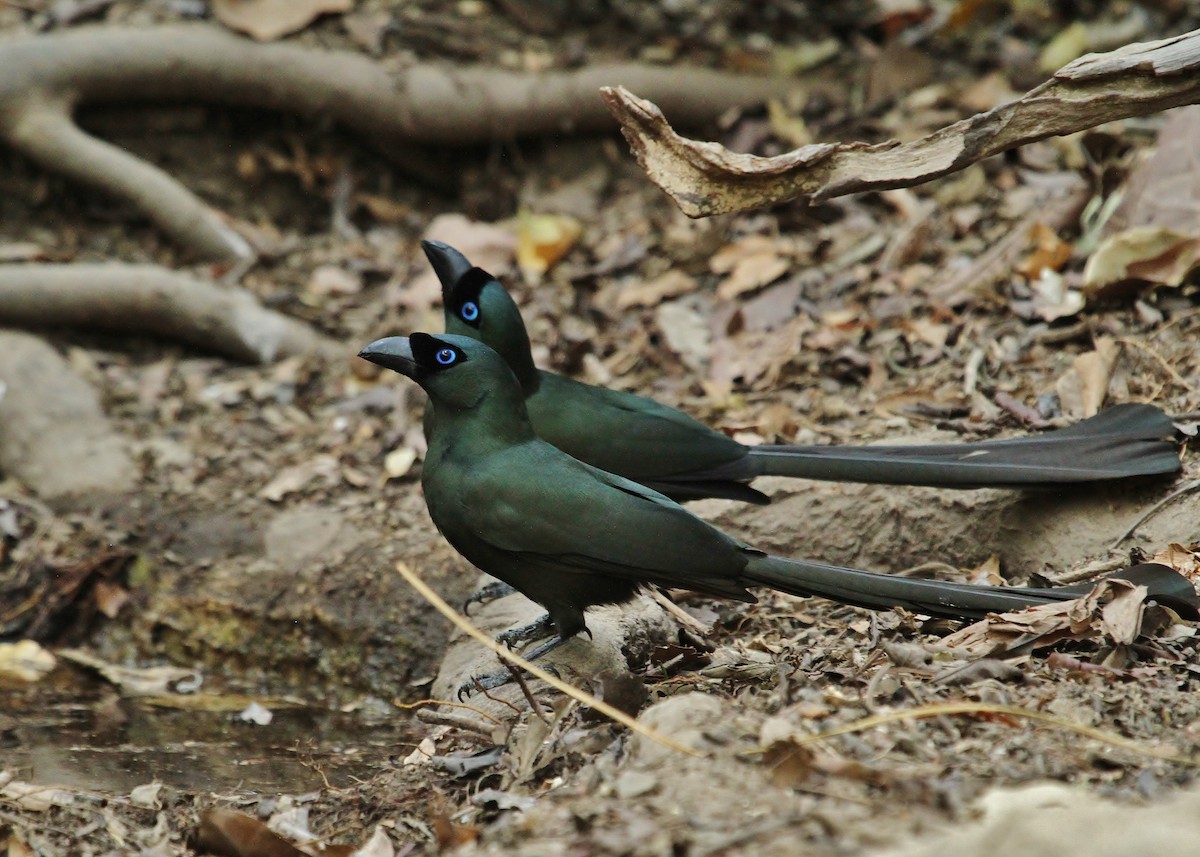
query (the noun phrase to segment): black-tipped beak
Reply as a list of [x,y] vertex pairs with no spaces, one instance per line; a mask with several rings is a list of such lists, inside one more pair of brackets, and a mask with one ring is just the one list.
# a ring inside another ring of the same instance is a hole
[[422,240],[421,245],[442,286],[443,296],[448,295],[461,278],[465,274],[473,267],[469,260],[461,253],[446,243],[433,240]]
[[368,361],[410,377],[414,376],[417,366],[408,337],[395,336],[379,339],[370,343],[359,352],[358,356]]

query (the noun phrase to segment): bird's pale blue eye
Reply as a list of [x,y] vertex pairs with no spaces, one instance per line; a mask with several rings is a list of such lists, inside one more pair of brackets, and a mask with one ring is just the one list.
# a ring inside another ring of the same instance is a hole
[[472,301],[467,301],[461,308],[460,313],[463,319],[467,321],[475,321],[479,316],[479,309],[476,303]]
[[456,358],[455,352],[449,348],[445,348],[438,351],[435,356],[436,361],[443,366],[447,366],[453,363]]

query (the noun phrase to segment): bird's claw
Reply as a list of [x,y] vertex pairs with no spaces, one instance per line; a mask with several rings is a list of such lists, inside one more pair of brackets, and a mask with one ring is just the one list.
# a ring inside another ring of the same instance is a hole
[[497,580],[481,587],[471,594],[462,604],[462,612],[469,617],[471,604],[484,604],[496,599],[507,596],[516,590],[510,585]]
[[456,691],[457,701],[462,702],[477,691],[487,691],[503,685],[511,680],[511,673],[505,672],[475,675],[460,684]]

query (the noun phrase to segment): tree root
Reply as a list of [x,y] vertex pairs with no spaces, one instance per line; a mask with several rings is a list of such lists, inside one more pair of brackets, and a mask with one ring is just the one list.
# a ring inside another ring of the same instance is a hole
[[354,53],[303,48],[287,44],[257,44],[201,24],[146,29],[86,28],[0,44],[0,138],[43,166],[108,193],[134,206],[181,245],[206,258],[240,260],[252,254],[248,245],[196,196],[163,171],[86,134],[73,123],[72,112],[80,103],[183,100],[237,105],[332,117],[392,156],[403,159],[403,146],[432,143],[464,145],[519,136],[612,128],[612,122],[597,92],[601,86],[621,84],[641,91],[663,104],[679,122],[690,124],[711,119],[731,106],[759,101],[797,88],[786,80],[735,75],[704,69],[683,69],[634,64],[599,65],[566,72],[524,73],[423,63],[398,70]]
[[245,362],[264,363],[289,356],[315,354],[332,357],[347,351],[300,321],[263,307],[251,293],[238,287],[223,287],[152,265],[99,264],[95,265],[0,265],[0,324],[31,326],[70,326],[98,330],[142,333],[176,339]]

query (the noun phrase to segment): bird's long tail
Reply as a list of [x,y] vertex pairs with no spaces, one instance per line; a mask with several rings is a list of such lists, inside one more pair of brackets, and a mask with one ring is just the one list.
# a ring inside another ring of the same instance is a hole
[[[882,610],[900,607],[929,616],[960,619],[977,619],[989,613],[1017,610],[1034,605],[1073,599],[1089,591],[1090,585],[1048,589],[983,586],[895,576],[840,567],[817,562],[768,556],[753,557],[743,572],[747,584],[759,584],[798,596],[815,596],[859,607]],[[1189,581],[1169,567],[1155,563],[1145,563],[1109,575],[1147,587],[1149,599],[1169,607],[1185,618],[1200,619],[1200,599]]]
[[986,487],[1048,487],[1142,476],[1174,474],[1180,470],[1180,461],[1173,439],[1175,431],[1172,421],[1158,408],[1143,404],[1124,404],[1113,407],[1067,428],[1020,438],[964,443],[900,446],[752,446],[749,456],[758,474],[825,480],[967,488]]

